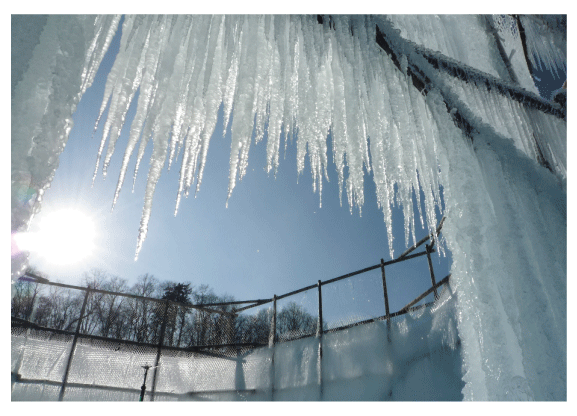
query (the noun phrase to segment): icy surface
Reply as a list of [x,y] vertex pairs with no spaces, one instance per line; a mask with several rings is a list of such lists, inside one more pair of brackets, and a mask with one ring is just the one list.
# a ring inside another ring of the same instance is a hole
[[[386,322],[381,321],[323,335],[322,341],[315,337],[276,344],[273,348],[264,347],[224,359],[198,354],[162,354],[157,379],[155,400],[400,400],[407,401],[428,400],[461,400],[463,388],[460,347],[456,331],[454,300],[446,290],[435,309],[422,310],[394,319],[388,332]],[[142,365],[153,363],[156,352],[153,348],[146,350],[113,347],[109,349],[94,346],[78,344],[72,363],[69,382],[88,386],[68,386],[63,400],[138,400],[143,377]],[[19,372],[23,379],[41,379],[62,374],[51,369],[56,364],[62,361],[61,351],[71,345],[55,341],[39,341],[21,336],[12,336],[12,372]],[[58,400],[59,386],[12,380],[12,400]],[[147,387],[151,390],[153,370],[149,371]],[[322,342],[322,365],[319,364],[319,342]],[[44,357],[40,362],[36,359],[40,354]]]
[[[424,212],[419,211],[431,228],[437,224],[436,207],[446,216],[443,235],[453,255],[452,276],[459,338],[462,342],[464,398],[471,400],[521,399],[566,400],[566,121],[519,104],[487,87],[460,82],[434,69],[419,53],[418,44],[509,82],[505,61],[498,51],[494,33],[483,16],[451,16],[335,17],[320,24],[311,16],[180,16],[126,16],[122,29],[121,47],[107,82],[101,113],[109,106],[100,152],[104,175],[130,102],[139,94],[116,197],[122,188],[129,158],[136,152],[136,175],[148,141],[153,144],[136,254],[145,240],[156,184],[164,166],[183,156],[175,211],[181,197],[199,189],[218,110],[222,106],[232,136],[228,196],[246,173],[251,145],[266,139],[268,171],[278,170],[281,141],[293,138],[297,148],[297,167],[303,172],[307,153],[315,190],[321,193],[329,156],[335,161],[341,191],[351,210],[363,207],[364,172],[372,172],[391,242],[391,205],[403,206],[406,243],[414,236],[413,198],[421,187],[425,196]],[[81,94],[89,85],[116,28],[118,17],[51,16],[27,21],[43,29],[29,32],[14,30],[24,51],[16,63],[17,84],[12,86],[12,232],[25,229],[54,173],[71,124],[71,115]],[[548,68],[565,64],[566,38],[562,22],[548,17],[522,18],[528,46]],[[521,88],[535,92],[511,19],[493,16],[493,22]],[[401,71],[374,41],[377,23],[400,62]],[[431,82],[423,95],[413,85],[408,71],[416,66]],[[13,278],[23,269],[26,254],[16,252],[12,258]],[[455,126],[455,114],[465,118],[472,130],[466,134]],[[327,138],[331,139],[333,155],[327,155]],[[440,187],[444,192],[445,211],[441,209]]]

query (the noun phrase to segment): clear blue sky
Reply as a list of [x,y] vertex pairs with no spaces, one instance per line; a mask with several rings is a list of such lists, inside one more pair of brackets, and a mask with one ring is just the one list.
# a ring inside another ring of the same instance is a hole
[[[324,280],[376,264],[382,259],[389,260],[386,230],[382,213],[377,206],[372,178],[365,176],[365,203],[360,217],[356,208],[351,216],[345,197],[342,208],[339,203],[337,174],[331,156],[329,170],[330,183],[323,183],[323,206],[319,209],[319,196],[313,192],[309,165],[299,179],[296,170],[296,146],[289,143],[286,154],[282,154],[277,178],[266,173],[265,141],[251,148],[247,175],[236,187],[226,209],[230,148],[230,136],[222,137],[222,120],[217,124],[215,135],[211,141],[202,186],[197,196],[182,200],[177,217],[173,217],[181,156],[174,163],[170,172],[164,171],[156,189],[147,238],[136,263],[134,257],[152,142],[148,147],[136,182],[135,193],[131,192],[135,155],[131,159],[126,180],[115,208],[111,214],[112,201],[129,129],[127,124],[123,130],[105,181],[100,172],[92,188],[91,183],[103,122],[93,138],[92,133],[103,94],[105,79],[119,45],[118,33],[93,84],[82,99],[74,116],[74,125],[51,187],[46,191],[41,212],[31,225],[33,229],[39,219],[51,211],[76,205],[92,215],[98,228],[97,253],[89,260],[75,267],[58,268],[31,256],[31,263],[51,279],[78,285],[83,272],[95,267],[126,279],[132,285],[140,274],[149,273],[162,281],[189,282],[194,285],[209,284],[218,295],[229,294],[240,300],[272,297]],[[397,310],[430,286],[426,256],[386,269],[392,311]],[[330,290],[323,288],[323,306],[345,304],[354,296],[364,298],[382,306],[379,270]],[[402,212],[394,210],[395,256],[405,250]],[[448,273],[449,260],[433,255],[437,281]],[[417,220],[417,240],[425,235]],[[134,113],[134,104],[128,116],[129,122]]]

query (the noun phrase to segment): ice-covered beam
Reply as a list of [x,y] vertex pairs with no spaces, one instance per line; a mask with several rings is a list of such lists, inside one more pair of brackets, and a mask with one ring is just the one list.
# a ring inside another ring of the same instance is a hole
[[[431,80],[416,67],[412,64],[407,66],[406,73],[411,79],[413,84],[423,95],[427,94],[428,90],[432,84]],[[461,129],[467,137],[473,140],[473,126],[462,116],[458,110],[453,111],[448,101],[445,98],[444,102],[453,119],[455,125]],[[400,59],[387,40],[377,25],[376,32],[376,43],[388,54],[395,65],[401,72],[404,72],[401,66]]]
[[[545,100],[530,92],[526,91],[521,88],[509,84],[489,74],[484,73],[463,63],[454,60],[438,52],[431,51],[419,45],[416,51],[425,58],[434,68],[449,74],[463,81],[478,84],[484,84],[489,90],[494,89],[501,94],[506,96],[524,105],[555,116],[562,119],[566,119],[566,114],[563,108],[557,105]],[[382,32],[377,27],[377,42],[383,49],[389,53],[390,47],[388,49],[384,47],[385,39]],[[398,60],[396,64],[398,67]]]
[[[457,61],[439,52],[429,50],[422,46],[418,46],[418,52],[428,60],[435,68],[447,73],[463,81],[484,84],[490,89],[494,89],[501,94],[505,95],[522,104],[566,120],[566,112],[564,108],[541,98],[532,93],[479,70]],[[399,61],[384,38],[382,33],[377,26],[376,43],[387,52],[397,67],[401,69]],[[525,55],[532,76],[533,72],[530,59],[527,54],[526,36],[518,14],[514,16],[517,21]],[[327,19],[330,27],[335,27],[331,16],[317,15],[318,24],[323,24]],[[508,60],[503,58],[513,82],[517,83],[515,75]],[[413,83],[421,92],[425,87],[422,81],[412,76]],[[497,45],[499,49],[499,53],[503,56],[505,52],[497,37]]]
[[492,35],[495,41],[500,56],[506,68],[512,83],[513,82],[516,85],[520,85],[519,80],[511,63],[510,57],[504,49],[503,40],[499,35],[498,31],[495,27],[495,23],[491,15],[485,15],[485,19],[487,26],[488,30]]
[[535,70],[533,66],[528,52],[526,36],[524,28],[520,20],[519,15],[514,15],[515,21],[516,21],[522,46],[524,56],[530,73],[533,78]]
[[[492,86],[500,93],[517,101],[524,105],[564,119],[566,118],[564,110],[561,106],[545,101],[531,93],[509,85],[489,75],[455,61],[436,52],[429,51],[404,39],[399,35],[394,39],[389,36],[395,31],[388,22],[382,22],[384,31],[377,26],[376,42],[391,58],[396,67],[410,77],[414,85],[422,94],[426,95],[431,87],[440,85],[432,80],[424,71],[423,64],[428,63],[434,68],[466,82],[483,83],[490,92]],[[467,137],[473,141],[475,135],[479,133],[479,129],[473,121],[470,114],[465,114],[460,106],[456,104],[452,93],[443,88],[439,89],[444,103],[456,126],[460,128]],[[533,135],[533,142],[537,161],[550,171],[554,172],[542,149],[538,139]],[[406,59],[406,64],[402,66],[401,59]],[[415,62],[415,59],[421,59],[422,63]],[[411,58],[412,53],[417,54]]]

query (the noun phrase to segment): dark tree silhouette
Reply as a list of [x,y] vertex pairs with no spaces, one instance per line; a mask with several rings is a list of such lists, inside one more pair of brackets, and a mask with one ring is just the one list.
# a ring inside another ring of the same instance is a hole
[[32,318],[33,307],[39,295],[40,287],[39,283],[24,281],[26,280],[18,280],[13,287],[13,294],[11,302],[11,316],[18,318],[29,320]]
[[[140,342],[151,342],[151,338],[156,331],[152,328],[154,310],[158,307],[158,303],[143,299],[133,299],[128,302],[128,307],[127,318],[130,326],[128,339]],[[159,297],[160,285],[159,281],[153,275],[145,274],[138,277],[137,283],[133,285],[130,291],[132,294],[150,298]]]
[[[234,316],[216,311],[233,312],[235,308],[231,305],[208,306],[202,310],[192,306],[235,301],[231,295],[217,296],[209,286],[205,284],[193,287],[191,283],[160,282],[152,276],[147,274],[140,276],[135,284],[129,288],[124,280],[96,268],[83,276],[83,282],[85,287],[119,293],[129,293],[150,299],[131,298],[120,295],[95,292],[90,292],[82,321],[81,333],[154,344],[159,342],[163,321],[165,326],[163,345],[176,347],[207,346],[237,343],[268,344],[272,321],[272,307],[262,309],[253,314],[249,312]],[[86,292],[54,286],[43,287],[38,282],[20,281],[14,286],[12,304],[12,316],[30,320],[31,310],[35,309],[33,322],[45,327],[73,331],[78,321],[80,311]],[[277,312],[276,336],[280,342],[316,333],[317,319],[296,302],[290,302]],[[168,311],[164,303],[157,300],[170,300]]]
[[185,304],[190,304],[190,295],[192,294],[193,290],[190,283],[185,284],[181,283],[172,283],[170,282],[165,284],[164,289],[164,293],[161,299],[169,300],[180,303]]
[[169,300],[181,305],[170,304],[166,319],[165,339],[164,340],[165,345],[173,346],[174,345],[179,346],[181,341],[183,329],[189,309],[189,308],[183,306],[190,304],[190,297],[193,291],[190,284],[167,282],[164,287],[164,293],[161,299]]

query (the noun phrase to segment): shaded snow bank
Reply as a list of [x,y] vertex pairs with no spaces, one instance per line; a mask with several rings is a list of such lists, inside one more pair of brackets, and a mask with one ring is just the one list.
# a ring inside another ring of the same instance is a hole
[[[321,341],[314,337],[277,344],[274,348],[260,348],[232,358],[220,358],[197,355],[162,353],[156,388],[155,400],[438,400],[462,400],[462,382],[460,344],[457,338],[454,300],[447,289],[433,307],[399,317],[391,322],[390,333],[384,320],[324,335]],[[68,383],[79,383],[87,386],[68,386],[63,400],[138,400],[143,373],[141,366],[154,359],[155,350],[127,353],[125,348],[104,349],[79,343],[72,362]],[[70,343],[55,341],[26,340],[21,336],[12,336],[12,373],[18,372],[23,381],[12,379],[12,400],[57,400],[60,390],[58,383],[29,383],[24,379],[42,379],[57,382],[62,380]],[[322,364],[319,360],[319,342],[322,342]],[[149,374],[147,386],[150,392],[152,374]]]

